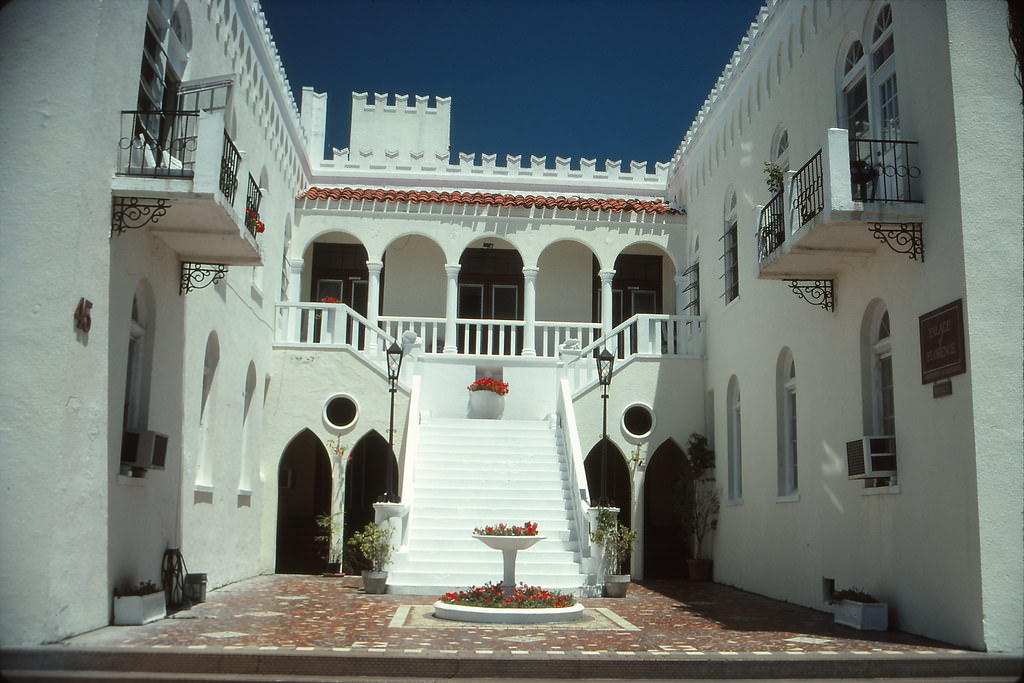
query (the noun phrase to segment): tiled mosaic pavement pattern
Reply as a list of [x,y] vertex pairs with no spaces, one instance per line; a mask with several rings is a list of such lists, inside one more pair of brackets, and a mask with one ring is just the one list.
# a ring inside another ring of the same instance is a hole
[[430,613],[431,596],[364,595],[358,578],[272,575],[250,579],[208,593],[206,602],[149,625],[132,627],[107,627],[63,642],[74,647],[124,647],[183,648],[202,650],[257,648],[266,651],[325,651],[394,655],[449,654],[462,656],[485,655],[580,656],[686,658],[705,655],[723,656],[856,655],[934,655],[961,652],[949,646],[899,632],[861,632],[832,624],[831,614],[779,602],[721,585],[655,581],[632,585],[625,599],[589,598],[581,600],[588,609],[588,619],[581,624],[514,626],[467,624],[437,620]]

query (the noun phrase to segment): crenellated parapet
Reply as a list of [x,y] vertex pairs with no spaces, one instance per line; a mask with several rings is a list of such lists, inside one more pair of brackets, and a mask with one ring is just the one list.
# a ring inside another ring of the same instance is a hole
[[318,170],[323,173],[354,171],[404,171],[417,174],[464,175],[499,178],[533,178],[579,180],[593,180],[657,185],[665,186],[670,162],[656,162],[653,172],[647,172],[647,161],[630,161],[628,170],[622,170],[621,160],[607,159],[600,168],[596,159],[588,158],[554,157],[552,166],[547,156],[499,155],[480,153],[460,153],[452,160],[447,152],[428,155],[420,151],[403,155],[397,150],[386,150],[382,156],[366,150],[334,148],[332,160],[324,160]]
[[[450,124],[451,98],[374,93],[372,100],[367,93],[356,92],[352,94],[352,123],[349,147],[333,148],[332,159],[314,160],[314,174],[321,183],[387,182],[392,185],[445,187],[454,183],[480,188],[536,184],[565,191],[595,191],[613,195],[641,193],[644,197],[662,195],[667,182],[669,162],[657,162],[649,173],[647,161],[630,161],[624,169],[621,160],[546,156],[511,154],[464,153],[453,154],[450,150]],[[304,88],[302,119],[311,142],[311,154],[315,154],[326,123],[326,97]]]
[[686,150],[699,134],[705,121],[710,119],[718,103],[738,75],[744,72],[753,58],[754,49],[760,44],[760,40],[775,17],[777,9],[785,0],[766,0],[765,4],[760,10],[755,20],[750,25],[746,34],[742,39],[694,118],[669,164],[674,168],[681,161]]

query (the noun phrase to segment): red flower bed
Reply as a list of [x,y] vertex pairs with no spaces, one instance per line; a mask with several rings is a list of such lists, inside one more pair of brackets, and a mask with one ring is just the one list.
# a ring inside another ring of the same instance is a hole
[[502,581],[496,584],[488,582],[482,586],[469,588],[470,590],[446,593],[439,599],[446,604],[474,607],[499,608],[559,608],[570,607],[576,604],[575,596],[520,583],[511,597],[505,597]]
[[502,523],[480,527],[474,529],[474,534],[488,536],[534,536],[538,535],[538,523],[527,521],[521,526],[512,526]]

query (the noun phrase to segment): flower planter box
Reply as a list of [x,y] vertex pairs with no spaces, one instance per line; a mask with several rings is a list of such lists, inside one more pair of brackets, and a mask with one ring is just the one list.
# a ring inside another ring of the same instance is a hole
[[888,630],[888,603],[867,603],[849,600],[842,600],[836,606],[834,617],[835,623],[848,626],[860,630]]
[[114,625],[141,625],[166,617],[165,593],[160,591],[155,593],[140,596],[136,595],[114,597]]

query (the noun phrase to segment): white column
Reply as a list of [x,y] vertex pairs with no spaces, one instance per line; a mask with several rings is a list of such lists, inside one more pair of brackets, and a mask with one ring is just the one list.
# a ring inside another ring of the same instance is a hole
[[[381,261],[368,260],[366,263],[368,271],[367,296],[367,319],[369,328],[374,330],[378,327],[380,300],[380,276],[383,266]],[[384,351],[378,343],[376,336],[367,331],[364,341],[365,348],[363,349],[368,355],[375,356]],[[351,329],[358,330],[358,324]]]
[[[286,296],[289,303],[298,303],[301,299],[302,273],[304,266],[304,259],[287,258],[288,278]],[[292,342],[299,342],[302,324],[302,315],[300,310],[296,308],[290,308],[287,314],[287,339]]]
[[443,353],[448,354],[457,354],[457,330],[456,323],[458,300],[458,275],[462,266],[458,264],[445,264],[445,270],[447,278],[446,301],[445,342]]
[[[611,332],[613,325],[612,290],[612,283],[616,271],[613,269],[601,269],[598,273],[601,285],[601,314],[602,336],[607,337]],[[612,351],[616,348],[613,342],[608,342],[609,350]]]
[[536,291],[535,286],[539,268],[523,266],[524,282],[524,337],[522,351],[522,356],[536,356],[535,342],[536,302]]

